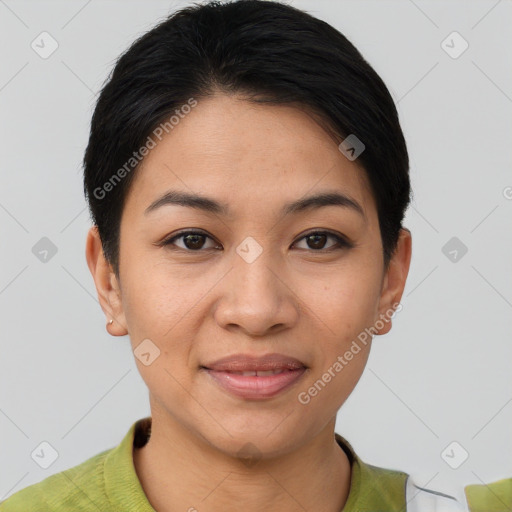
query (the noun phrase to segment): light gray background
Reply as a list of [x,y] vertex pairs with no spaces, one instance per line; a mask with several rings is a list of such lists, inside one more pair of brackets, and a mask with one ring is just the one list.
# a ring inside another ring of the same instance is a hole
[[[366,463],[408,471],[421,484],[441,491],[512,476],[512,272],[512,186],[511,157],[512,124],[511,1],[298,1],[289,2],[327,21],[347,35],[382,77],[396,99],[411,158],[411,176],[415,197],[404,224],[413,232],[413,258],[405,293],[391,332],[375,339],[368,366],[354,393],[338,414],[337,431],[346,437]],[[189,2],[151,1],[26,1],[0,0],[0,237],[0,335],[0,499],[118,444],[133,421],[149,414],[147,390],[138,373],[127,338],[113,338],[105,331],[105,321],[84,255],[86,233],[90,224],[83,195],[81,167],[95,96],[118,55],[136,38],[174,9]],[[29,456],[42,440],[56,447],[59,457],[48,469],[41,469]],[[44,61],[29,45],[43,31],[48,31],[60,44],[56,52]],[[450,57],[440,45],[451,32],[458,31],[470,46],[457,60]],[[455,440],[470,454],[458,469],[451,469],[440,453]],[[45,264],[35,257],[31,249],[44,236],[57,246],[57,253]],[[468,253],[454,263],[441,250],[454,235],[468,247]]]

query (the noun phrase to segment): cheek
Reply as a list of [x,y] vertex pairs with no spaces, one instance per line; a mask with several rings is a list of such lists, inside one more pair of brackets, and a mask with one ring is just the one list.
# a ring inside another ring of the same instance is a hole
[[184,314],[187,308],[191,294],[189,289],[165,272],[165,265],[149,265],[136,263],[144,260],[134,255],[129,266],[125,267],[126,271],[123,282],[123,307],[130,335],[135,338],[146,337],[153,337],[157,340],[163,339]]
[[349,271],[345,270],[333,275],[322,287],[309,287],[306,296],[308,305],[319,317],[333,333],[340,334],[342,339],[347,339],[357,334],[366,327],[373,322],[375,313],[377,309],[380,289],[377,276],[366,273],[362,270],[354,269]]
[[[132,348],[140,374],[150,389],[156,389],[162,385],[169,386],[174,382],[169,372],[180,381],[187,377],[187,362],[193,342],[193,335],[196,330],[194,322],[197,321],[194,308],[205,291],[200,282],[194,287],[194,281],[187,280],[186,283],[169,274],[164,265],[144,266],[140,268],[134,265],[125,276],[123,299],[123,306]],[[150,354],[151,363],[146,365],[143,358],[138,357],[140,352]]]
[[358,341],[354,343],[352,341],[343,344],[339,344],[336,349],[326,354],[322,364],[316,367],[310,378],[301,389],[297,397],[298,401],[306,407],[310,407],[315,410],[314,416],[322,420],[326,420],[336,415],[356,386],[365,368],[368,358],[370,346],[370,342],[363,344]]

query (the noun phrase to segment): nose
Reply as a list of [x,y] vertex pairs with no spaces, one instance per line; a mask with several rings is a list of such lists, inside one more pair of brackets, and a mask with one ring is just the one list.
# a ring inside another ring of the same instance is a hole
[[215,315],[216,322],[223,328],[229,330],[239,329],[250,336],[263,336],[267,334],[275,334],[282,330],[291,328],[298,320],[300,311],[298,299],[293,290],[292,284],[288,282],[279,264],[272,256],[269,251],[264,250],[254,261],[247,260],[235,253],[233,259],[233,267],[223,279],[221,285],[221,294],[216,304]]

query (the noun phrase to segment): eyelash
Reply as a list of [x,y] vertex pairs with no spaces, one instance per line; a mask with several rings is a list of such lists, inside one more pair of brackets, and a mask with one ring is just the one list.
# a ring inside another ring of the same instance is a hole
[[[308,249],[312,252],[317,253],[323,252],[326,253],[336,250],[348,249],[353,248],[353,244],[342,237],[330,231],[312,231],[302,236],[298,241],[300,241],[314,235],[325,235],[336,240],[336,244],[326,249]],[[182,231],[162,241],[159,245],[162,246],[166,246],[173,250],[179,250],[192,253],[197,252],[203,252],[208,249],[198,249],[196,250],[178,247],[171,247],[175,241],[188,235],[199,235],[213,240],[213,238],[201,231]]]

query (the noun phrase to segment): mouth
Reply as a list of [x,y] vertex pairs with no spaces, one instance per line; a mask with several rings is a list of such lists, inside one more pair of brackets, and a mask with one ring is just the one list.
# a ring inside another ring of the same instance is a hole
[[297,359],[280,354],[269,354],[262,357],[257,357],[249,355],[239,354],[216,361],[208,365],[200,366],[200,370],[208,375],[213,383],[217,385],[224,391],[239,398],[258,400],[271,398],[289,389],[300,380],[307,370],[306,365]]
[[[263,377],[280,374],[284,372],[295,371],[290,369],[280,368],[281,369],[269,370],[259,370],[237,371],[225,371],[225,373],[234,374],[232,375],[252,376]],[[212,370],[207,368],[205,369]]]

